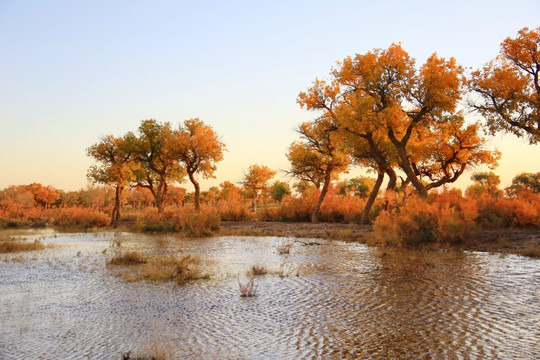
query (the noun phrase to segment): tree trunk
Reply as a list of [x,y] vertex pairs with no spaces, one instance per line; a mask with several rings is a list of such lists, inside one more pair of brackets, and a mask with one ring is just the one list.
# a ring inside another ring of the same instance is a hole
[[427,190],[423,184],[416,176],[412,168],[412,166],[406,152],[405,146],[398,141],[393,134],[394,133],[389,132],[389,137],[391,141],[395,147],[398,151],[399,159],[400,159],[399,164],[403,171],[406,173],[407,177],[415,188],[420,196],[425,198],[427,195]]
[[117,228],[120,219],[121,211],[121,199],[123,190],[123,186],[116,186],[115,203],[114,208],[112,213],[111,224],[112,228]]
[[251,212],[256,212],[256,201],[257,195],[256,192],[252,198],[252,208]]
[[[395,172],[392,168],[388,168],[385,171],[386,173],[389,177],[389,181],[386,188],[386,194],[390,191],[395,191],[396,185],[397,187],[397,175]],[[383,208],[384,210],[388,210],[388,206],[389,204],[388,200],[385,200]]]
[[194,198],[195,211],[198,212],[200,211],[200,205],[199,201],[200,195],[200,187],[199,183],[195,180],[194,176],[192,173],[188,173],[189,178],[192,183],[193,184],[195,189]]
[[368,224],[369,222],[369,215],[372,207],[375,201],[382,184],[384,177],[384,171],[378,171],[378,174],[377,179],[371,192],[367,202],[366,203],[362,212],[361,218],[360,221],[361,224]]
[[386,173],[389,177],[389,179],[386,190],[388,191],[391,190],[395,190],[395,189],[397,185],[397,175],[393,168],[387,168],[385,171]]
[[164,206],[166,198],[168,187],[166,182],[165,181],[161,181],[158,186],[156,193],[155,191],[155,196],[156,206],[158,209],[158,214],[162,214],[164,210]]
[[311,218],[312,223],[318,223],[319,219],[319,212],[329,187],[331,178],[331,170],[325,177],[324,183],[317,203],[313,211]]

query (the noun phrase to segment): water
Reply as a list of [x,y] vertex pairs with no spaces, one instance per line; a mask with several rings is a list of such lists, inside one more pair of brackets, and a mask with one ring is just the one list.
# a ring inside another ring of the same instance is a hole
[[[173,358],[277,358],[367,358],[386,359],[407,358],[460,359],[480,358],[529,359],[540,358],[540,261],[511,255],[503,256],[480,253],[434,253],[425,255],[381,256],[375,249],[359,244],[315,239],[301,240],[321,244],[306,246],[296,241],[290,255],[279,255],[275,248],[285,242],[294,242],[293,238],[261,237],[227,237],[198,240],[184,240],[169,236],[100,233],[96,234],[50,234],[33,236],[59,246],[37,252],[3,255],[0,260],[0,359],[118,359],[124,351],[150,352],[160,349],[170,353]],[[212,275],[210,280],[201,280],[182,286],[169,283],[125,283],[105,264],[115,251],[110,245],[120,238],[123,249],[134,249],[151,254],[168,254],[181,247],[186,253],[200,254]],[[252,298],[240,298],[238,285],[252,265],[264,265],[271,273],[256,278],[259,296]]]

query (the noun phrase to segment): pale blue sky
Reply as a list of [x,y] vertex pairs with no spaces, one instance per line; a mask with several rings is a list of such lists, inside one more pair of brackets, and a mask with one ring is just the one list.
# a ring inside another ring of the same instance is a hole
[[[203,188],[225,181],[238,181],[249,165],[257,163],[276,169],[287,169],[286,148],[297,136],[294,130],[298,124],[316,116],[299,108],[295,98],[317,77],[325,77],[336,62],[347,56],[389,46],[393,42],[401,42],[404,49],[421,64],[433,51],[444,57],[454,56],[462,66],[476,68],[497,55],[501,41],[526,26],[537,27],[540,11],[539,1],[300,1],[52,1],[0,0],[0,187],[37,182],[67,190],[75,190],[86,186],[86,171],[93,161],[85,156],[85,149],[106,134],[120,135],[137,128],[141,120],[151,118],[176,124],[188,118],[197,117],[215,128],[229,148],[224,161],[218,164],[217,179],[203,182]],[[498,146],[503,153],[501,165],[497,171],[506,186],[517,172],[540,172],[540,148],[506,135],[490,139],[490,146]],[[470,174],[465,174],[458,185],[466,186]]]

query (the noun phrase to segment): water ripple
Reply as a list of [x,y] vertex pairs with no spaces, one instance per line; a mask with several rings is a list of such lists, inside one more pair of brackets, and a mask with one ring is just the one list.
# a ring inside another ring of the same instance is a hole
[[[156,237],[125,234],[65,234],[49,236],[42,241],[61,243],[62,247],[41,251],[33,261],[0,261],[0,359],[34,358],[47,359],[118,359],[120,354],[128,350],[143,352],[154,347],[165,349],[175,358],[288,358],[366,358],[389,359],[443,358],[454,359],[485,358],[540,359],[538,344],[540,338],[540,262],[516,256],[501,256],[478,253],[432,255],[427,259],[375,255],[374,250],[359,244],[319,241],[321,246],[304,246],[296,242],[290,255],[280,256],[275,249],[283,242],[295,240],[282,238],[240,238],[228,237],[200,240],[182,240],[172,236]],[[124,248],[165,255],[180,248],[212,260],[213,279],[185,285],[122,282],[105,265],[111,244],[120,237]],[[237,279],[243,278],[252,265],[264,265],[271,274],[257,278],[259,297],[240,298]],[[284,277],[277,276],[284,263],[295,269]]]

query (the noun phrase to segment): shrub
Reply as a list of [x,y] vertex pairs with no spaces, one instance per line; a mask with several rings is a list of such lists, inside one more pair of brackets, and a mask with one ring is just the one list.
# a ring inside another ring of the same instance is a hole
[[179,212],[175,213],[174,217],[176,225],[176,230],[184,232],[187,236],[196,237],[201,237],[210,236],[219,231],[219,227],[221,220],[220,216],[217,212],[206,209],[201,209],[200,212]]
[[[330,187],[326,195],[320,210],[319,216],[319,220],[325,222],[349,222],[356,221],[360,216],[363,210],[366,200],[354,195],[339,195],[336,188]],[[306,189],[299,197],[289,196],[285,196],[282,202],[282,206],[273,218],[289,221],[310,221],[312,213],[318,200],[320,194],[320,190],[312,189]]]
[[464,198],[457,192],[434,194],[425,199],[413,195],[396,201],[387,210],[382,212],[375,220],[373,236],[375,241],[384,244],[392,244],[400,246],[414,246],[434,242],[445,242],[454,243],[459,242],[476,230],[475,221],[477,214],[476,206],[473,200]]
[[484,225],[499,227],[507,227],[514,226],[518,227],[537,226],[540,224],[540,197],[535,194],[529,194],[525,193],[513,198],[497,198],[486,195],[478,197],[477,201],[479,210],[478,222]]
[[159,214],[156,209],[146,209],[136,221],[136,227],[142,231],[151,232],[183,232],[186,236],[195,237],[201,237],[210,236],[219,231],[219,227],[221,220],[220,215],[215,211],[205,208],[201,208],[200,212],[196,212],[192,209],[178,208],[169,207],[164,210],[163,214]]
[[290,254],[293,244],[288,242],[283,242],[277,247],[277,251],[279,253],[277,254],[284,255]]
[[220,216],[222,220],[227,221],[241,221],[250,219],[253,216],[246,205],[243,202],[241,198],[233,198],[228,200],[222,200],[218,201],[215,207]]
[[106,226],[110,220],[107,215],[99,211],[90,209],[73,207],[74,208],[63,208],[48,210],[48,214],[52,219],[52,224],[61,227],[81,227],[85,228]]

